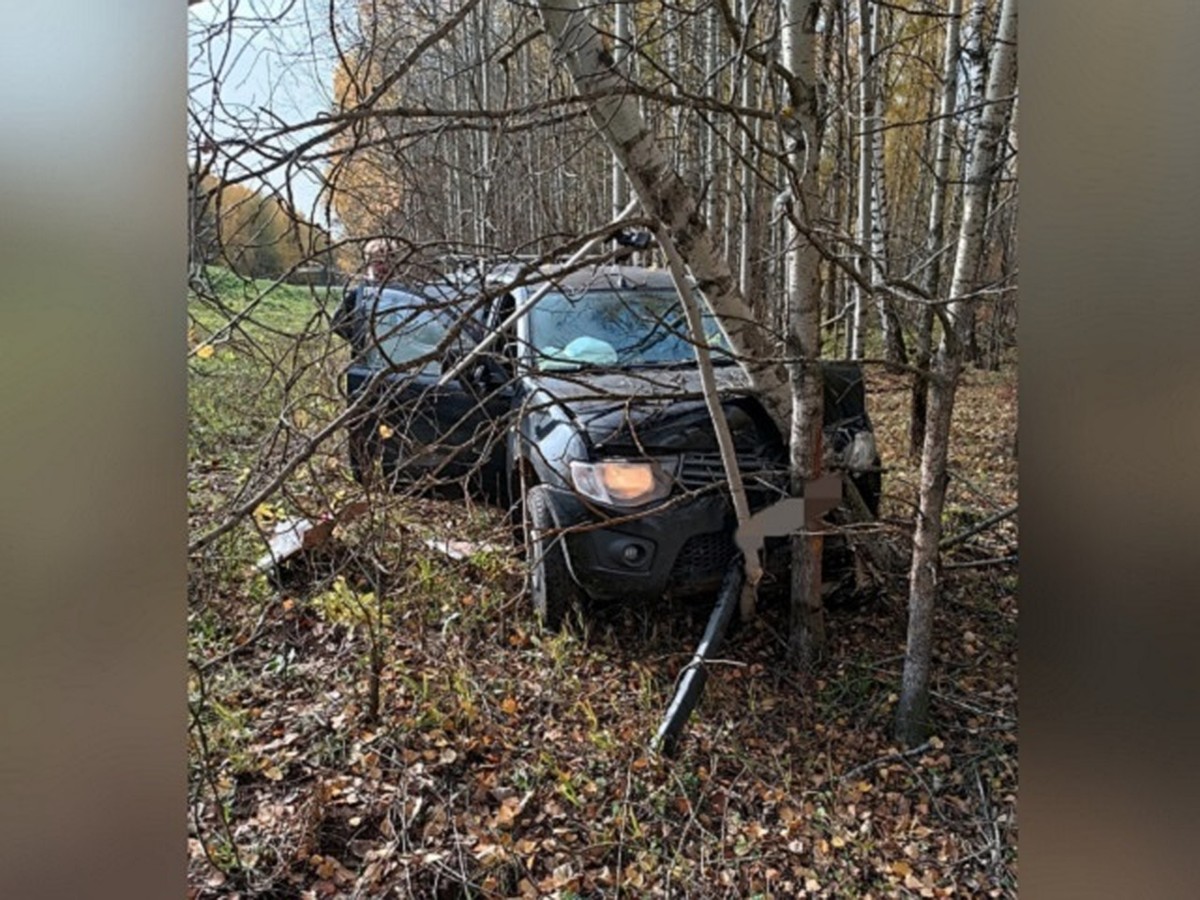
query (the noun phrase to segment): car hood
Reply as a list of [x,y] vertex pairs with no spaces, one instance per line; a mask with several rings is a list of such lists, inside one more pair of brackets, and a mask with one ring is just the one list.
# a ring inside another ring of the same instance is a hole
[[[703,399],[698,369],[688,367],[679,369],[651,369],[538,374],[533,380],[539,392],[566,412],[580,426],[597,452],[618,452],[624,450],[680,452],[716,450],[716,442],[709,414]],[[778,444],[779,438],[759,402],[750,395],[748,379],[739,366],[723,366],[713,369],[734,441],[747,449],[765,449],[766,444]]]

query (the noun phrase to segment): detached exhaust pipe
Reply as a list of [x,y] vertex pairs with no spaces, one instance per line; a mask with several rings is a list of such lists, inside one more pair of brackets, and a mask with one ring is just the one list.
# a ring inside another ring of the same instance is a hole
[[716,603],[701,641],[692,659],[682,671],[677,681],[676,692],[651,745],[653,749],[667,756],[675,756],[681,733],[690,715],[697,705],[708,676],[707,663],[713,659],[737,610],[745,576],[743,563],[739,554],[730,564],[721,586]]

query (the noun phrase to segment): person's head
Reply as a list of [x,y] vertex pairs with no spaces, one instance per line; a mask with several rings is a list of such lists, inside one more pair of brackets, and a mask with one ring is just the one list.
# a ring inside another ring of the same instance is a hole
[[366,263],[365,270],[365,276],[368,281],[377,282],[386,282],[391,276],[394,265],[394,246],[393,242],[383,238],[376,238],[366,243],[363,248]]

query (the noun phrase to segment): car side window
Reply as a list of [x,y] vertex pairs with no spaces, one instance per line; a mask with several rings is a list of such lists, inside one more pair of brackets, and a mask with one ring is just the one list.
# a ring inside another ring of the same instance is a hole
[[395,289],[385,289],[374,297],[371,321],[371,343],[366,354],[367,364],[373,367],[384,367],[431,376],[440,375],[446,358],[460,356],[476,343],[475,329],[470,327],[457,328],[461,314],[460,305],[452,298],[417,294]]

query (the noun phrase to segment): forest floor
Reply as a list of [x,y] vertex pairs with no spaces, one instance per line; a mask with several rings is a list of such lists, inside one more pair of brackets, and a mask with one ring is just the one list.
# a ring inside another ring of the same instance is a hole
[[[1017,532],[1015,516],[957,546],[947,554],[935,632],[932,737],[920,748],[903,753],[890,736],[905,645],[905,572],[884,580],[870,600],[829,610],[827,655],[816,677],[802,681],[785,665],[786,608],[767,601],[755,623],[732,631],[674,761],[645,749],[708,618],[703,606],[671,601],[654,610],[604,609],[581,634],[542,635],[532,621],[520,562],[504,548],[505,532],[495,514],[460,502],[374,496],[367,514],[337,530],[324,560],[273,585],[251,565],[266,550],[261,535],[282,517],[343,507],[362,495],[346,469],[344,448],[330,443],[294,472],[281,493],[192,558],[189,581],[189,896],[193,898],[810,897],[1014,897],[1017,871],[1017,567]],[[337,350],[303,335],[315,307],[294,299],[255,310],[241,329],[215,334],[211,310],[196,309],[191,334],[189,498],[192,537],[219,524],[235,497],[336,408]],[[1011,366],[999,372],[967,371],[956,411],[946,532],[950,536],[1016,503],[1016,374]],[[918,475],[906,452],[908,379],[874,372],[867,394],[886,470],[884,517],[899,547],[909,533]],[[282,430],[270,373],[299,352],[309,363],[289,395],[289,428]],[[456,561],[427,549],[426,540],[462,536],[493,544]],[[265,351],[273,337],[292,341],[273,358]]]

